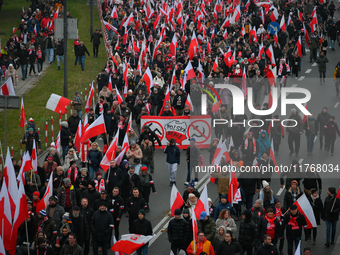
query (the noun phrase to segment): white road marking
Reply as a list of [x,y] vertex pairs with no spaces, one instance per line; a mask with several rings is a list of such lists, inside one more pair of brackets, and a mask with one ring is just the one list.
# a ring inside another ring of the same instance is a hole
[[318,137],[316,136],[315,135],[314,142],[316,141]]
[[334,106],[334,108],[337,108],[339,104],[339,102],[337,102]]
[[313,69],[308,69],[304,72],[306,73],[310,73],[312,70]]
[[[290,87],[297,87],[298,85],[299,84],[294,84]],[[285,94],[288,96],[290,93]],[[279,94],[279,96],[280,96],[280,95]]]
[[310,52],[310,50],[308,49],[304,50],[307,52]]
[[306,76],[301,76],[298,80],[298,81],[302,81],[305,77]]
[[301,165],[304,159],[302,158],[298,161],[299,163]]
[[317,66],[317,63],[315,61],[312,65],[313,67]]

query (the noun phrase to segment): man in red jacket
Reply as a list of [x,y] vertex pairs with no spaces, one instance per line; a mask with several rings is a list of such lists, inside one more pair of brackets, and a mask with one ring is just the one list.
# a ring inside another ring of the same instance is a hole
[[208,255],[215,255],[215,253],[210,241],[207,240],[203,232],[201,231],[200,230],[197,234],[197,241],[193,240],[187,248],[187,250],[186,250],[189,255],[198,255],[202,252],[204,252]]

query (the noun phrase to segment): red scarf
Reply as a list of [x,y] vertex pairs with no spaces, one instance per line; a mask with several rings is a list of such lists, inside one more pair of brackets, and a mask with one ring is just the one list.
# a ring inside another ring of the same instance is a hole
[[270,235],[273,240],[275,237],[275,224],[274,222],[276,218],[275,217],[271,218],[269,218],[266,214],[265,219],[266,219],[268,223],[267,222],[267,226],[266,230],[267,228],[266,234]]
[[281,208],[274,208],[276,209],[275,214],[276,218],[280,221],[278,222],[282,222],[281,218],[282,214]]
[[38,58],[42,58],[42,51],[40,50],[38,50],[37,53],[36,53]]
[[290,215],[290,222],[289,220],[288,225],[291,225],[293,231],[294,230],[298,230],[300,228],[297,222],[297,219],[299,216],[294,217]]
[[[77,178],[78,171],[77,166],[74,170],[74,175],[73,179],[74,177],[74,183],[76,180],[76,176]],[[71,180],[71,174],[72,168],[70,167],[67,173],[67,178]]]
[[96,183],[95,187],[96,189],[99,193],[104,190],[105,190],[105,180],[102,178],[99,182],[96,178],[94,181]]
[[[253,149],[253,154],[256,154],[256,142],[254,137],[252,137]],[[248,139],[249,141],[248,137],[246,140],[245,138],[245,150],[249,149],[248,148]]]

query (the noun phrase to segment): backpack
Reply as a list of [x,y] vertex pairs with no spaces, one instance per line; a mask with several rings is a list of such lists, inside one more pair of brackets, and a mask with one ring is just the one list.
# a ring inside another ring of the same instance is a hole
[[338,62],[336,68],[337,71],[336,78],[340,78],[340,62]]

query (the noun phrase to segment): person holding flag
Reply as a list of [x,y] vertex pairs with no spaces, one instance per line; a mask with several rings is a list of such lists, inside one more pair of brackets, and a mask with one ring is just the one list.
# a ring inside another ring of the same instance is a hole
[[175,216],[174,218],[170,220],[167,233],[168,233],[168,239],[171,244],[171,251],[175,254],[173,255],[177,255],[179,250],[187,248],[185,246],[185,242],[189,233],[188,224],[186,220],[182,218],[181,217],[181,210],[179,209],[175,209]]
[[204,254],[204,253],[208,255],[215,255],[215,253],[212,245],[211,242],[206,239],[205,235],[202,231],[198,231],[196,236],[195,238],[190,244],[187,248],[186,251],[189,255],[198,255],[202,253]]

